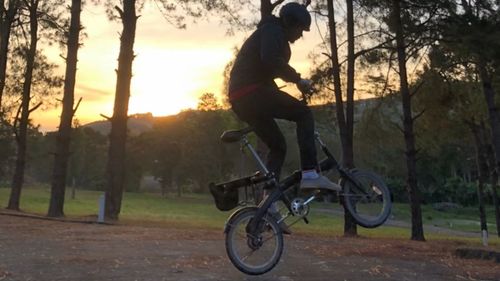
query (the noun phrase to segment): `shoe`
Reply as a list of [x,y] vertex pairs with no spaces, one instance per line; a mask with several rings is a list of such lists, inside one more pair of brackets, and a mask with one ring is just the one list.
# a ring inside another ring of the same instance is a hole
[[326,189],[336,191],[341,191],[341,186],[331,181],[327,178],[324,176],[320,175],[319,177],[315,178],[306,178],[301,180],[300,187],[302,189]]
[[[283,234],[288,235],[292,234],[292,232],[291,230],[285,222],[283,219],[281,222],[279,222],[279,226]],[[272,217],[272,218],[276,220],[276,222],[277,222],[281,220],[282,218],[280,213],[278,212],[269,212],[269,213]]]

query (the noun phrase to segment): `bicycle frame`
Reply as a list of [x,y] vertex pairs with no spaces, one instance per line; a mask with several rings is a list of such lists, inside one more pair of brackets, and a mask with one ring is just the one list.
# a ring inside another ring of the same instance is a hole
[[[262,201],[261,201],[257,208],[257,212],[249,227],[248,232],[253,235],[257,229],[258,224],[262,219],[273,202],[280,200],[283,202],[288,209],[290,213],[293,213],[290,207],[291,202],[288,199],[284,194],[287,190],[293,186],[301,180],[301,171],[296,171],[284,179],[280,182],[277,181],[273,173],[269,171],[250,143],[245,135],[241,141],[241,145],[245,147],[250,151],[260,168],[265,174],[261,181],[255,183],[267,181],[267,185],[274,190]],[[327,158],[320,162],[320,171],[327,171],[336,168],[340,175],[349,179],[352,180],[348,172],[339,166],[337,161],[321,139],[319,133],[315,132],[315,137],[321,147],[321,149]],[[312,196],[305,201],[308,203],[316,198]],[[307,218],[303,217],[304,221],[308,223]]]

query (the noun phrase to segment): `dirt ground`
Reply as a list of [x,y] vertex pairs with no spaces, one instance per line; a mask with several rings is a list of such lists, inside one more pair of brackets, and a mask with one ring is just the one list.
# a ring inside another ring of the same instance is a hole
[[264,275],[255,277],[243,274],[234,268],[226,256],[222,231],[216,231],[123,225],[106,225],[60,222],[0,215],[0,281],[25,280],[42,281],[71,280],[99,281],[110,280],[183,280],[232,280],[286,281],[301,280],[417,280],[421,281],[446,280],[500,280],[500,264],[490,260],[462,259],[454,255],[455,250],[465,245],[456,242],[441,241],[415,242],[407,240],[303,236],[294,234],[285,238],[285,249],[282,259],[275,269]]

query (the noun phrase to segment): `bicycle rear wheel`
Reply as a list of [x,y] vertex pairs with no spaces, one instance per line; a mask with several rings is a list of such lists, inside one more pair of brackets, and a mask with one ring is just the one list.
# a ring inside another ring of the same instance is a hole
[[279,227],[275,220],[268,216],[264,216],[261,223],[257,235],[253,236],[247,232],[247,226],[256,214],[256,208],[248,208],[241,211],[229,220],[225,240],[227,254],[233,264],[236,268],[244,273],[252,275],[259,275],[267,272],[273,268],[279,261],[283,251],[283,236]]
[[368,228],[374,228],[384,223],[387,219],[389,217],[392,205],[390,191],[381,178],[377,175],[371,172],[356,169],[350,172],[350,177],[343,177],[341,184],[343,188],[344,203],[347,209],[359,225]]

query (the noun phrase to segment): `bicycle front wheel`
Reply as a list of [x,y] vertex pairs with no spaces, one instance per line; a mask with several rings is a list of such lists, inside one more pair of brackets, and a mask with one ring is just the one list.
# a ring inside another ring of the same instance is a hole
[[343,190],[344,202],[345,206],[357,223],[362,226],[368,228],[374,228],[384,223],[387,219],[389,217],[392,205],[390,191],[381,178],[377,175],[371,172],[356,169],[350,172],[349,177],[344,177],[341,183]]
[[262,221],[259,225],[257,233],[253,235],[247,232],[247,227],[256,214],[257,208],[248,208],[241,211],[229,220],[225,239],[226,247],[226,251],[231,261],[236,268],[244,273],[252,275],[259,275],[267,272],[273,268],[279,261],[283,251],[283,235],[277,223],[272,217],[267,215],[263,217]]

